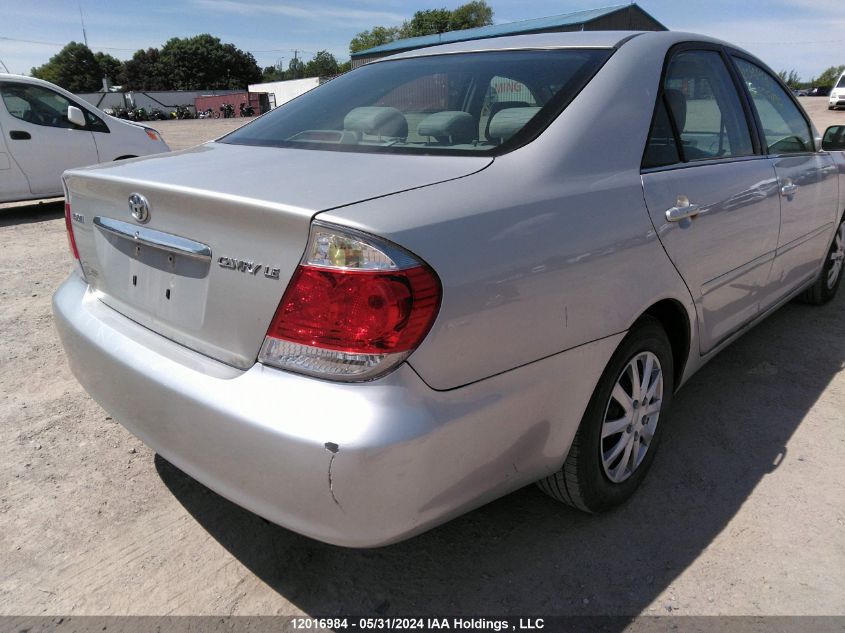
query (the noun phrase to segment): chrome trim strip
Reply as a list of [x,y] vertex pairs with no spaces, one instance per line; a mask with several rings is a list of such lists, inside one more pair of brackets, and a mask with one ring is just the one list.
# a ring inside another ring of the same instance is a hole
[[99,216],[94,216],[93,224],[103,231],[124,239],[156,248],[179,255],[207,261],[210,263],[212,254],[211,248],[204,244],[182,237],[108,218]]

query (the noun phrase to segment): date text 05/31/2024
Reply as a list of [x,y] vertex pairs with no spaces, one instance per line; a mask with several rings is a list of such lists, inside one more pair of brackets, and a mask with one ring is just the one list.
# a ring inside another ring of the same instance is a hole
[[521,618],[514,620],[502,619],[465,618],[315,618],[299,617],[292,620],[292,628],[296,630],[352,629],[371,630],[440,630],[481,631],[540,630],[544,628],[544,620],[540,618]]

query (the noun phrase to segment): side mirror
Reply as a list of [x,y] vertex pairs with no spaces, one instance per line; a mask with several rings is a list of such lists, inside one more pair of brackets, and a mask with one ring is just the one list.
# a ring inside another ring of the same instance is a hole
[[79,127],[86,127],[86,120],[84,115],[81,109],[77,107],[73,106],[68,106],[67,117],[68,121]]
[[835,125],[827,128],[822,139],[822,149],[829,151],[845,151],[845,125]]

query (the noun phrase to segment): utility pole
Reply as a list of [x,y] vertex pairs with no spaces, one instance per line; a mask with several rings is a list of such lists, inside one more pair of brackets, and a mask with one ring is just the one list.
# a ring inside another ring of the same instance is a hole
[[83,36],[84,42],[86,47],[88,47],[87,35],[85,27],[83,14],[82,12],[81,3],[78,3],[78,5],[82,27]]

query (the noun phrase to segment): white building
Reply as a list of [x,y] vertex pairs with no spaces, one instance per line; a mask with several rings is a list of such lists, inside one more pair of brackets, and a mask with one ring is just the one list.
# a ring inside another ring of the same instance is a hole
[[320,85],[324,80],[317,77],[310,78],[255,84],[249,85],[248,89],[250,93],[266,93],[268,96],[270,110]]

